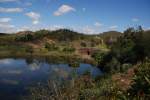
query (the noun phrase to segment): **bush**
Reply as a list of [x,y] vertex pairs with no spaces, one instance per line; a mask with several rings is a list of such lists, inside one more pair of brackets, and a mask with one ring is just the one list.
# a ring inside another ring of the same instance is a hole
[[23,34],[25,35],[16,36],[15,39],[17,41],[24,41],[22,42],[30,41],[34,40],[34,38],[32,34]]
[[121,70],[121,65],[119,61],[115,58],[113,56],[112,60],[105,64],[107,65],[103,66],[103,70],[104,72],[113,73],[120,72]]
[[81,42],[80,45],[83,47],[87,47],[87,44],[85,42]]
[[144,61],[142,60],[146,57],[145,50],[143,49],[147,48],[143,46],[142,40],[143,32],[140,26],[139,28],[135,29],[134,28],[130,28],[125,31],[123,36],[119,37],[117,40],[117,42],[113,43],[113,44],[109,53],[105,55],[103,54],[95,54],[95,57],[94,57],[97,62],[98,62],[99,66],[101,66],[102,67],[104,71],[109,72],[123,72],[127,69],[129,68],[123,68],[126,67],[121,65],[128,63],[129,64],[135,64],[140,61]]
[[65,47],[64,49],[63,47],[63,52],[71,52],[69,53],[75,52],[75,48],[71,47]]
[[126,63],[130,63],[135,64],[139,61],[142,61],[145,57],[145,52],[143,44],[142,46],[143,42],[142,44],[143,31],[140,26],[139,28],[135,29],[134,28],[130,28],[125,31],[123,36],[119,38],[118,39],[116,43],[114,43],[114,44],[111,49],[112,49],[112,51],[114,55],[118,60],[119,62],[123,64]]
[[46,42],[45,44],[45,48],[49,50],[47,51],[52,51],[60,49],[53,43],[49,44],[51,43]]
[[137,66],[138,68],[136,71],[135,75],[133,81],[134,79],[134,82],[130,89],[129,88],[129,93],[130,93],[132,97],[137,96],[137,97],[141,97],[146,99],[147,97],[147,100],[148,100],[149,97],[150,99],[150,59],[145,60],[143,63],[142,63]]
[[94,58],[98,65],[101,64],[104,58],[104,56],[107,54],[105,52],[97,51],[99,52],[94,52],[92,55],[93,59]]

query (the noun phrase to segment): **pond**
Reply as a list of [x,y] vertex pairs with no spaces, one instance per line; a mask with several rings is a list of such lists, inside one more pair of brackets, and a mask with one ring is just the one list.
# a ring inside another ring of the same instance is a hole
[[41,60],[33,59],[30,61],[27,59],[18,59],[8,58],[6,59],[0,59],[0,98],[3,100],[16,100],[20,96],[25,94],[28,87],[32,85],[37,84],[41,82],[45,82],[48,80],[68,80],[75,76],[74,75],[73,73],[74,73],[79,76],[80,76],[88,72],[89,72],[92,77],[100,76],[102,73],[99,69],[89,64],[84,63],[80,63],[79,66],[80,67],[72,67],[68,65],[70,64],[66,64],[60,63],[62,64],[49,63],[44,60]]

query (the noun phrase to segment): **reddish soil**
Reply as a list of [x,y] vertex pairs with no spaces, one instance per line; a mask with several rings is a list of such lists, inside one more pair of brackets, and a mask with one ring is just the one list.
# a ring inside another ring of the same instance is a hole
[[126,74],[123,74],[119,73],[112,76],[113,82],[114,80],[120,89],[125,91],[130,88],[130,87],[133,82],[133,79],[132,81],[134,74],[135,76],[135,71],[136,67],[135,67],[128,69],[128,70]]

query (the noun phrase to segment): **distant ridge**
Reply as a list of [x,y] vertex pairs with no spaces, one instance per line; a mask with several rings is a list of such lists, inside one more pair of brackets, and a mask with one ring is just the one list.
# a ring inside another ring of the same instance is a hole
[[0,36],[7,35],[9,34],[6,33],[0,33]]
[[30,31],[22,31],[15,33],[19,35],[20,33],[20,35],[25,34],[34,34],[34,32]]
[[105,32],[98,34],[102,37],[101,38],[105,39],[108,38],[117,38],[123,35],[123,33],[116,31],[107,31],[109,32]]

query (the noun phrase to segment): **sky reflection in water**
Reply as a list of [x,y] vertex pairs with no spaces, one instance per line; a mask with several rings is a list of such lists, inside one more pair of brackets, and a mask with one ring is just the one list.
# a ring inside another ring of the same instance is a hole
[[68,64],[50,64],[45,61],[41,61],[34,59],[31,61],[26,60],[28,59],[1,59],[0,62],[0,97],[3,93],[5,95],[11,94],[9,95],[15,94],[19,94],[23,93],[26,88],[31,85],[36,84],[40,82],[46,82],[48,79],[56,81],[61,79],[66,80],[70,79],[74,76],[72,75],[74,72],[78,75],[81,75],[88,71],[90,72],[93,77],[101,75],[101,71],[99,69],[88,64],[81,63],[79,67],[75,68],[70,67]]

